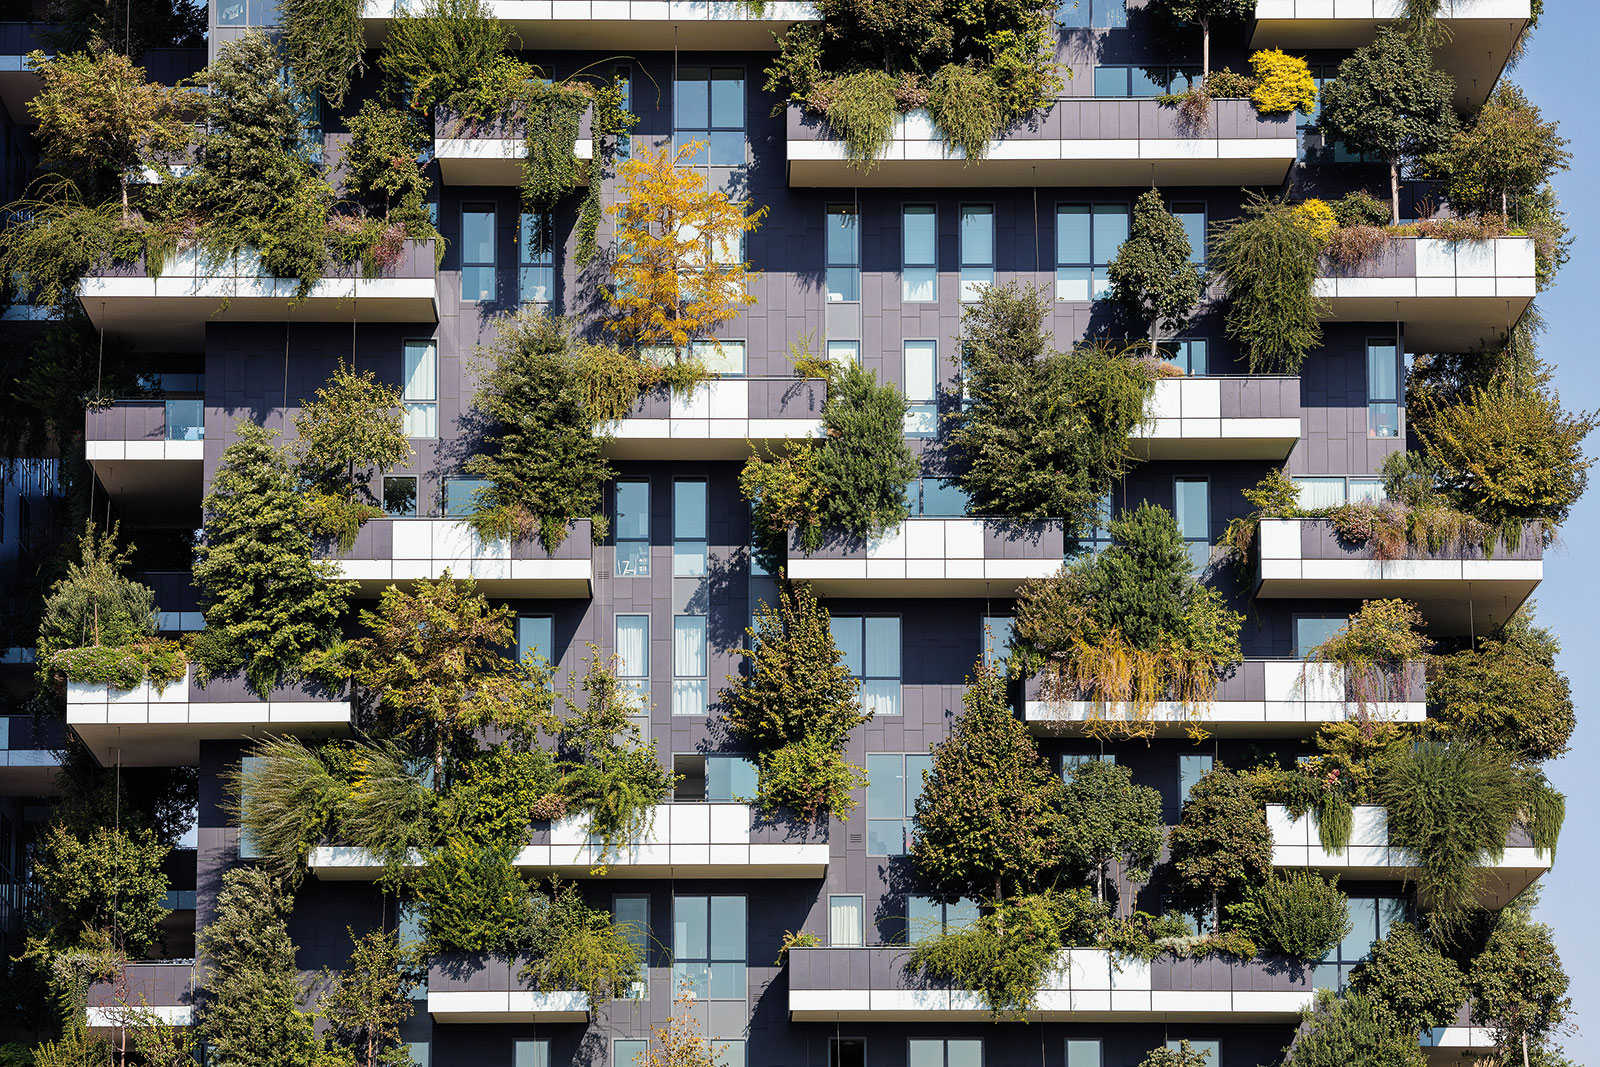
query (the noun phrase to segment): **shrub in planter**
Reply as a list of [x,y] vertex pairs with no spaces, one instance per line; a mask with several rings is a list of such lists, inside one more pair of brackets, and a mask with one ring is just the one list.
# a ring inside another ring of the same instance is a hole
[[1298,220],[1320,241],[1326,243],[1339,226],[1333,210],[1324,200],[1312,198],[1296,204],[1294,209]]
[[1231,910],[1231,916],[1265,949],[1305,961],[1316,960],[1337,944],[1350,930],[1347,898],[1337,885],[1309,872],[1276,873],[1247,892],[1242,906]]
[[1240,776],[1219,765],[1192,787],[1179,823],[1170,833],[1171,858],[1178,886],[1194,915],[1210,914],[1213,928],[1219,928],[1223,902],[1240,900],[1248,888],[1265,880],[1271,868],[1272,840],[1264,811]]
[[1222,279],[1229,301],[1224,321],[1228,335],[1242,343],[1252,372],[1296,373],[1308,351],[1322,340],[1314,287],[1323,245],[1291,204],[1255,197],[1247,202],[1243,216],[1213,224],[1211,267]]
[[1264,114],[1285,114],[1297,111],[1309,115],[1313,110],[1318,90],[1305,58],[1288,55],[1279,49],[1260,50],[1251,55],[1250,60],[1256,83],[1249,97],[1257,110]]
[[1405,663],[1422,660],[1430,647],[1422,632],[1426,622],[1417,606],[1402,599],[1365,601],[1338,633],[1311,651],[1307,661],[1342,667],[1348,696],[1355,704],[1363,721],[1370,713],[1372,705],[1404,699],[1406,688]]
[[1429,718],[1446,735],[1503,749],[1514,760],[1534,762],[1562,756],[1576,724],[1569,679],[1554,664],[1559,645],[1550,631],[1534,624],[1530,607],[1524,607],[1494,634],[1479,639],[1475,646],[1438,659],[1428,685]]
[[1346,194],[1331,203],[1338,225],[1343,228],[1360,226],[1379,227],[1387,225],[1389,221],[1389,210],[1385,204],[1363,190],[1358,190]]

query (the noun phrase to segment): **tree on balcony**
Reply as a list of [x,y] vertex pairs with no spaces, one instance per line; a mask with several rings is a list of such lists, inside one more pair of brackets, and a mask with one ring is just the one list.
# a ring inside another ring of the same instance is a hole
[[1180,221],[1167,211],[1159,191],[1152,188],[1137,199],[1128,234],[1108,269],[1113,298],[1133,315],[1147,323],[1150,359],[1161,359],[1159,343],[1163,330],[1181,329],[1199,302],[1203,288],[1202,271],[1193,261],[1191,243]]
[[323,1037],[330,1062],[343,1062],[346,1056],[352,1067],[409,1067],[412,1062],[409,1047],[400,1040],[400,1026],[414,1013],[415,1003],[411,995],[415,968],[414,947],[402,943],[396,931],[378,929],[357,936],[349,930],[354,946],[347,967],[337,972],[324,968],[321,978],[326,987],[317,1004],[328,1028]]
[[303,403],[293,422],[298,436],[294,446],[297,470],[307,489],[306,507],[308,520],[316,536],[335,538],[345,552],[353,545],[361,523],[382,514],[370,484],[374,473],[409,466],[413,453],[405,433],[400,389],[378,381],[371,370],[359,373],[341,361],[327,383],[317,388],[314,399]]
[[1531,103],[1520,88],[1506,81],[1497,86],[1469,126],[1456,132],[1447,146],[1424,160],[1427,174],[1442,181],[1442,190],[1452,209],[1461,214],[1497,213],[1518,222],[1521,207],[1559,173],[1568,169],[1572,156],[1555,120],[1545,121],[1539,108]]
[[1395,923],[1386,936],[1373,943],[1369,957],[1355,968],[1350,979],[1351,989],[1382,1005],[1412,1032],[1453,1025],[1467,994],[1465,978],[1459,966],[1441,951],[1423,931],[1410,923]]
[[1521,914],[1504,915],[1482,951],[1472,963],[1468,976],[1474,1024],[1491,1028],[1503,1062],[1519,1059],[1523,1067],[1530,1067],[1531,1051],[1540,1051],[1549,1037],[1560,1031],[1572,1011],[1572,1003],[1568,996],[1569,980],[1562,967],[1549,926],[1533,922]]
[[1242,21],[1255,18],[1255,0],[1158,0],[1153,6],[1169,18],[1181,24],[1196,26],[1201,30],[1202,42],[1202,77],[1210,75],[1210,48],[1212,27],[1215,23],[1225,21]]
[[1435,659],[1427,691],[1429,721],[1448,736],[1501,748],[1517,762],[1534,762],[1557,758],[1566,752],[1576,721],[1569,678],[1555,666],[1560,644],[1550,630],[1535,623],[1531,605],[1525,606],[1492,634],[1477,639],[1471,646]]
[[1243,345],[1251,373],[1298,373],[1307,353],[1322,340],[1315,286],[1325,242],[1301,210],[1286,202],[1251,196],[1242,215],[1212,225],[1212,267],[1226,288],[1228,303],[1224,321],[1226,333]]
[[1399,180],[1402,166],[1419,160],[1448,146],[1458,126],[1452,100],[1456,86],[1452,78],[1434,67],[1431,49],[1413,36],[1391,27],[1380,29],[1372,45],[1361,48],[1340,64],[1337,78],[1323,87],[1319,126],[1326,137],[1353,152],[1372,154],[1389,165],[1392,225],[1400,224]]
[[1419,1046],[1417,1031],[1401,1022],[1378,1001],[1356,993],[1337,996],[1329,990],[1318,990],[1314,1005],[1305,1023],[1297,1032],[1283,1059],[1283,1067],[1347,1067],[1353,1063],[1376,1067],[1426,1067],[1429,1058]]
[[1161,798],[1154,788],[1133,783],[1131,770],[1123,765],[1091,759],[1078,765],[1065,785],[1063,801],[1062,851],[1072,864],[1091,873],[1097,900],[1106,901],[1106,880],[1114,862],[1130,882],[1146,882],[1160,856],[1166,833],[1161,817]]
[[480,119],[494,112],[509,76],[515,76],[526,67],[510,55],[515,39],[510,24],[497,18],[483,0],[425,0],[420,5],[400,5],[390,23],[378,61],[390,94],[430,119],[439,104]]
[[875,538],[907,518],[906,489],[921,468],[905,442],[906,399],[892,383],[878,383],[875,374],[854,361],[831,381],[822,419],[827,440],[818,459],[817,474],[823,488],[820,515],[823,527],[845,531],[862,540]]
[[353,79],[364,74],[365,43],[362,22],[363,0],[279,0],[278,14],[286,60],[294,84],[307,93],[324,97],[333,109],[342,109]]
[[1209,916],[1212,929],[1220,929],[1224,902],[1240,901],[1248,888],[1265,880],[1272,867],[1272,840],[1265,813],[1238,774],[1219,765],[1193,785],[1183,807],[1180,822],[1170,833],[1171,860],[1178,886],[1188,901],[1192,914]]
[[100,825],[82,833],[59,821],[43,833],[31,874],[50,906],[48,938],[57,947],[73,947],[85,941],[95,931],[109,931],[118,950],[139,957],[162,941],[160,923],[169,913],[164,900],[171,886],[161,864],[171,850],[151,829],[134,824],[127,828]]

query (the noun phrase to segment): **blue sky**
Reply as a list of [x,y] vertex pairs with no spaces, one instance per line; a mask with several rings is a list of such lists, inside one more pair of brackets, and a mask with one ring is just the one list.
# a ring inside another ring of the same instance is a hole
[[[1549,769],[1555,785],[1567,794],[1567,817],[1555,868],[1543,881],[1540,918],[1554,926],[1561,955],[1572,981],[1571,993],[1580,1030],[1562,1042],[1576,1063],[1600,1063],[1600,898],[1596,892],[1596,859],[1600,849],[1600,724],[1591,716],[1600,706],[1600,553],[1584,548],[1600,525],[1600,471],[1592,471],[1589,491],[1563,531],[1564,543],[1546,556],[1544,581],[1538,593],[1539,619],[1558,633],[1564,646],[1560,664],[1572,679],[1579,724],[1570,753]],[[1595,175],[1600,162],[1600,119],[1589,79],[1596,61],[1594,42],[1600,38],[1600,9],[1585,0],[1550,0],[1526,56],[1508,77],[1522,85],[1548,118],[1557,119],[1574,155],[1573,167],[1556,181],[1575,241],[1571,257],[1555,286],[1538,299],[1550,326],[1540,348],[1545,359],[1554,366],[1563,404],[1570,409],[1600,409],[1600,368],[1587,346],[1593,342],[1597,283],[1600,279],[1600,202]],[[1600,454],[1599,431],[1589,441],[1590,455]]]

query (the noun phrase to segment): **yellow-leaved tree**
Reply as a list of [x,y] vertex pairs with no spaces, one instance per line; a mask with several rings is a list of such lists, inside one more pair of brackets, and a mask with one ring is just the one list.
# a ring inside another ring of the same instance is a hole
[[753,275],[743,257],[743,236],[757,227],[768,208],[751,209],[722,192],[711,190],[703,173],[689,165],[705,144],[693,141],[677,149],[642,150],[620,167],[623,189],[613,209],[617,226],[617,248],[608,298],[617,313],[607,324],[612,331],[641,348],[671,348],[674,360],[681,363],[692,339],[707,337],[716,327],[756,301],[747,288]]

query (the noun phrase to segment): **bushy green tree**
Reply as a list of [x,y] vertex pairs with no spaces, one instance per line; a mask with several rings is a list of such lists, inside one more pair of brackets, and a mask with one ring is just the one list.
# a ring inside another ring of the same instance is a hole
[[962,323],[968,403],[952,416],[951,448],[958,465],[958,479],[973,513],[1031,520],[1051,518],[1064,520],[1070,537],[1085,531],[1099,519],[1101,498],[1131,465],[1129,434],[1143,422],[1152,380],[1139,364],[1103,347],[1080,346],[1069,352],[1051,352],[1044,324],[1053,304],[1043,289],[1012,284],[987,287],[978,301],[964,308]]
[[500,744],[458,762],[450,790],[440,798],[439,822],[445,838],[459,837],[489,847],[519,847],[527,842],[533,813],[541,800],[557,792],[560,774],[553,753],[542,747],[519,752],[512,744]]
[[1467,994],[1465,979],[1459,967],[1410,923],[1396,923],[1387,935],[1373,944],[1368,958],[1356,967],[1351,976],[1351,989],[1381,1005],[1403,1025],[1413,1031],[1453,1025]]
[[1569,165],[1571,158],[1566,139],[1558,135],[1558,122],[1544,120],[1540,109],[1531,103],[1520,88],[1508,82],[1499,83],[1469,126],[1455,133],[1448,146],[1426,159],[1426,171],[1441,180],[1445,197],[1455,211],[1462,214],[1498,213],[1515,220],[1517,208]]
[[415,892],[430,953],[451,951],[509,953],[526,942],[535,918],[535,897],[513,865],[514,851],[484,847],[458,839],[449,841],[429,854],[415,877]]
[[1437,152],[1450,143],[1458,124],[1452,101],[1456,85],[1450,76],[1434,67],[1432,53],[1425,43],[1391,26],[1379,30],[1372,45],[1361,48],[1340,64],[1336,79],[1322,87],[1319,126],[1328,140],[1342,144],[1351,151],[1374,154],[1388,164],[1391,182],[1391,223],[1400,223],[1399,177],[1402,166]]
[[426,129],[413,113],[387,108],[369,100],[345,121],[350,135],[342,157],[346,193],[361,201],[370,215],[407,223],[417,223],[427,218],[426,195],[432,185],[421,164],[432,144]]
[[1491,1028],[1504,1061],[1520,1055],[1524,1067],[1529,1066],[1530,1052],[1562,1026],[1573,1008],[1568,993],[1570,983],[1559,958],[1549,927],[1520,918],[1502,921],[1468,971],[1468,990],[1471,996],[1473,1023]]
[[1037,889],[1058,864],[1062,833],[1063,786],[1010,706],[1004,676],[980,660],[963,697],[964,711],[956,717],[950,736],[933,749],[933,765],[916,803],[916,836],[910,852],[918,870],[929,883],[952,897],[967,896],[997,901]]
[[824,527],[842,530],[863,539],[874,538],[907,518],[906,487],[921,469],[904,441],[904,417],[908,402],[892,384],[878,384],[875,375],[854,361],[832,381],[822,415],[828,441],[818,457],[817,472],[822,489],[821,516]]
[[1552,631],[1534,623],[1531,606],[1523,606],[1497,633],[1479,639],[1475,646],[1437,659],[1428,684],[1429,720],[1451,736],[1475,743],[1501,747],[1515,761],[1536,762],[1555,758],[1565,753],[1576,722],[1570,682],[1554,661],[1561,648]]
[[406,6],[393,17],[378,62],[390,93],[430,118],[435,107],[442,104],[478,118],[488,117],[486,105],[498,94],[513,61],[508,54],[516,41],[509,23],[499,20],[483,0],[428,0],[414,8]]
[[855,805],[849,794],[866,782],[859,769],[846,763],[842,751],[852,730],[871,719],[871,712],[864,712],[858,699],[859,681],[853,677],[832,637],[829,614],[806,585],[787,585],[781,588],[778,605],[761,604],[747,633],[749,647],[738,650],[747,662],[747,670],[722,691],[722,703],[729,732],[755,749],[761,769],[760,800],[763,811],[791,810],[809,819],[846,816]]
[[65,576],[52,586],[44,602],[38,644],[39,662],[47,662],[57,650],[87,646],[125,646],[153,637],[157,622],[152,589],[126,575],[133,548],[118,548],[120,526],[115,524],[102,535],[87,523],[79,542],[81,559],[68,563]]
[[1157,0],[1152,6],[1167,16],[1179,22],[1200,27],[1202,34],[1202,75],[1209,75],[1211,30],[1214,23],[1228,20],[1237,21],[1252,19],[1255,14],[1254,0]]
[[1112,864],[1118,862],[1129,881],[1145,882],[1159,857],[1165,838],[1159,793],[1151,787],[1133,784],[1131,770],[1119,764],[1098,760],[1081,762],[1063,788],[1062,852],[1068,861],[1089,871],[1094,881],[1096,900],[1106,900],[1105,883]]
[[334,109],[342,109],[353,78],[361,76],[365,69],[362,15],[363,6],[360,0],[280,0],[278,11],[285,57],[294,84],[307,94],[321,94]]
[[1141,1062],[1140,1067],[1219,1067],[1219,1065],[1209,1063],[1210,1050],[1196,1049],[1187,1039],[1179,1040],[1177,1049],[1165,1045],[1153,1049]]
[[1333,883],[1312,872],[1275,872],[1270,878],[1248,888],[1242,908],[1248,919],[1244,926],[1251,939],[1273,951],[1304,961],[1317,960],[1339,943],[1351,928],[1346,895]]
[[1241,343],[1252,373],[1297,373],[1308,351],[1320,344],[1322,335],[1315,288],[1324,242],[1289,202],[1252,197],[1244,204],[1244,214],[1213,224],[1210,267],[1223,281],[1228,299],[1224,322],[1227,335]]
[[319,1055],[310,1015],[298,1008],[303,992],[285,919],[293,903],[278,881],[261,868],[245,866],[225,872],[214,918],[198,932],[197,949],[207,979],[197,1011],[196,1025],[208,1048],[208,1061],[218,1067],[314,1067]]
[[293,422],[298,435],[294,448],[297,471],[307,488],[306,511],[308,525],[316,535],[335,538],[343,551],[353,546],[361,522],[381,514],[370,480],[377,472],[409,466],[412,451],[405,436],[400,389],[377,381],[372,371],[359,373],[341,362],[326,384],[317,388],[314,399],[303,403]]
[[89,930],[109,930],[117,946],[135,957],[160,942],[160,921],[169,913],[163,902],[170,886],[161,864],[171,848],[148,829],[123,829],[103,826],[79,835],[58,824],[45,831],[32,874],[49,903],[51,940],[62,947],[77,945]]
[[1219,928],[1222,902],[1240,900],[1247,888],[1264,880],[1272,867],[1272,838],[1263,809],[1239,775],[1220,764],[1194,784],[1184,804],[1180,821],[1170,832],[1171,859],[1177,884],[1197,914],[1210,913],[1213,929]]
[[302,503],[283,451],[273,443],[274,432],[241,420],[234,440],[225,450],[204,502],[204,540],[196,546],[193,570],[207,624],[194,654],[212,674],[243,668],[252,687],[263,694],[299,672],[304,656],[331,646],[339,639],[338,623],[345,610],[347,592],[330,563],[315,558],[312,541],[303,521]]
[[537,914],[525,949],[530,960],[520,974],[542,991],[579,990],[587,995],[591,1011],[598,1011],[605,1002],[626,996],[630,987],[644,976],[643,961],[625,929],[617,924],[609,910],[589,904],[575,883],[552,879],[548,892],[537,897]]
[[337,973],[324,969],[323,980],[327,988],[319,1000],[319,1009],[328,1026],[323,1038],[329,1058],[347,1058],[354,1067],[408,1067],[413,1062],[408,1046],[400,1041],[400,1027],[414,1012],[415,1003],[410,994],[415,984],[412,951],[393,930],[374,930],[360,936],[347,928],[354,946],[347,966]]
[[1285,1055],[1284,1067],[1348,1067],[1352,1064],[1361,1064],[1365,1067],[1425,1067],[1428,1061],[1419,1044],[1416,1030],[1402,1023],[1375,1000],[1355,993],[1337,996],[1324,989],[1318,992],[1314,1008]]
[[1151,358],[1159,358],[1159,341],[1163,330],[1181,329],[1201,299],[1203,285],[1201,269],[1190,259],[1193,249],[1181,222],[1165,208],[1160,191],[1152,189],[1142,194],[1135,203],[1129,232],[1108,269],[1112,298],[1148,325],[1147,334]]

